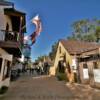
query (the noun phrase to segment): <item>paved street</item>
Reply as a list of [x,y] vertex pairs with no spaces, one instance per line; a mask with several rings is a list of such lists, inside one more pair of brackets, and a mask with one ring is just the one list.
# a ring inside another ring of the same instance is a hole
[[100,90],[90,88],[89,86],[80,85],[76,84],[73,84],[71,85],[67,83],[66,85],[65,82],[57,81],[58,80],[54,77],[45,76],[37,77],[33,77],[28,75],[24,75],[26,76],[23,76],[16,81],[11,83],[11,85],[8,91],[5,95],[0,97],[0,100],[99,100],[100,98]]

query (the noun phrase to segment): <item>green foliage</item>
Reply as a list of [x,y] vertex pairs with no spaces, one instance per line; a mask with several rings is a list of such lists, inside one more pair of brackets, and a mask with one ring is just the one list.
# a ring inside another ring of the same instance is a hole
[[67,38],[69,40],[80,40],[92,42],[96,42],[100,41],[100,20],[94,19],[90,20],[88,19],[85,19],[77,21],[72,24],[73,32],[75,34],[71,34],[73,35]]
[[88,27],[89,20],[88,19],[84,19],[84,20],[75,21],[72,25],[73,29],[74,29],[74,33],[78,33],[76,34],[81,33],[87,33],[89,31],[87,25]]
[[96,29],[95,35],[97,39],[97,42],[99,42],[100,38],[100,27],[99,25]]
[[95,34],[88,34],[83,36],[83,41],[94,42],[96,41],[96,37]]
[[65,73],[59,73],[57,76],[58,80],[61,81],[67,81],[67,77]]
[[65,72],[64,73],[60,72],[59,71],[59,67],[57,67],[56,70],[56,76],[59,81],[68,81],[67,76]]
[[41,56],[39,56],[35,61],[35,62],[44,61],[44,58],[47,56],[45,55]]
[[0,94],[4,94],[8,89],[8,87],[6,86],[2,86],[0,90]]
[[52,49],[50,53],[49,54],[50,59],[53,60],[55,59],[56,53],[57,52],[58,42],[57,42],[52,45]]
[[72,36],[67,37],[68,40],[77,40],[77,39],[73,33]]

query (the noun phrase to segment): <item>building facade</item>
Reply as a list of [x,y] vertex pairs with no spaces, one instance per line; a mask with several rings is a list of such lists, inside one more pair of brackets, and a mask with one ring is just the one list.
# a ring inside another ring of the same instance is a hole
[[[4,79],[5,79],[7,78],[3,78],[3,74],[2,74],[3,72],[7,73],[7,72],[3,63],[4,63],[4,61],[9,65],[7,66],[12,66],[8,64],[8,62],[9,60],[11,62],[13,62],[14,59],[19,58],[21,57],[22,53],[22,49],[23,41],[24,33],[26,32],[26,28],[23,28],[24,25],[25,27],[26,21],[26,17],[25,19],[26,14],[17,10],[14,8],[14,4],[10,2],[8,2],[4,0],[1,1],[0,2],[0,54],[2,54],[2,58],[0,59],[2,59],[0,63],[1,63],[0,70],[1,68],[0,73],[0,80],[1,78],[0,84],[2,84],[2,86],[6,84],[5,83]],[[8,58],[7,59],[8,61],[7,61],[5,61],[7,55]],[[11,69],[10,67],[7,69]],[[8,76],[9,78],[11,77],[9,76]],[[9,79],[8,82],[9,84]],[[6,82],[7,84],[7,81]]]
[[7,52],[0,48],[0,88],[3,86],[7,86],[8,87],[10,83],[10,70],[12,62],[12,58],[13,56],[7,53]]
[[79,59],[79,62],[81,63],[79,63],[80,77],[82,83],[89,84],[94,87],[99,87],[100,89],[100,48],[99,48],[86,52],[82,53],[82,54]]
[[55,59],[54,66],[50,68],[50,74],[52,75],[56,75],[57,72],[56,72],[58,68],[58,72],[65,73],[66,73],[66,77],[69,82],[77,82],[90,84],[90,85],[99,87],[100,85],[100,73],[99,75],[100,67],[100,44],[88,42],[77,41],[71,40],[60,40],[58,46],[56,55]]

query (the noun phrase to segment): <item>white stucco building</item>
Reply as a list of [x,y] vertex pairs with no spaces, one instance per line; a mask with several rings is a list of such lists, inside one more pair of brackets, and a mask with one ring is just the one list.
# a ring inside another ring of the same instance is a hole
[[10,72],[12,61],[16,58],[20,58],[22,54],[22,49],[23,41],[24,33],[26,32],[26,28],[22,29],[22,28],[26,23],[25,15],[27,14],[24,13],[19,11],[14,8],[14,4],[5,0],[0,0],[0,89],[3,86],[9,86],[10,78]]
[[12,60],[12,58],[13,56],[7,53],[7,52],[0,48],[0,88],[3,86],[7,86],[8,87],[10,83],[10,71]]

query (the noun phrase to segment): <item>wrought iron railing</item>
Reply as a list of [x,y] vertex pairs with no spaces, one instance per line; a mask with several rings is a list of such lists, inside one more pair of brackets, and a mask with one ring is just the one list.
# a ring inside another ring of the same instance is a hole
[[0,30],[4,33],[5,37],[5,41],[11,41],[15,42],[19,41],[20,37],[20,34],[19,33],[15,31],[12,31]]
[[4,38],[5,36],[4,41],[8,42],[6,41],[13,42],[18,42],[19,46],[20,46],[20,48],[23,43],[23,38],[22,40],[23,37],[21,33],[20,35],[20,33],[15,31],[11,31],[1,30],[4,34],[5,35]]

